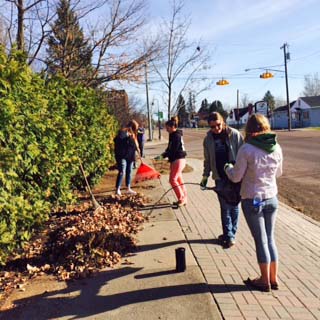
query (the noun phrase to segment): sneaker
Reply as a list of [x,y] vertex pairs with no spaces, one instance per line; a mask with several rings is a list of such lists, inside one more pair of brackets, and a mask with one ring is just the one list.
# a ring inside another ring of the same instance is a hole
[[185,200],[179,200],[177,204],[179,208],[180,207],[185,206],[187,205],[187,201]]
[[135,195],[138,193],[136,192],[130,188],[127,190],[127,194]]
[[121,196],[121,192],[120,189],[117,189],[116,194],[120,196]]
[[226,242],[226,240],[223,234],[222,234],[218,236],[218,239],[221,245],[224,245]]
[[179,206],[177,207],[186,206],[187,205],[187,201],[183,200],[178,200],[180,201],[176,201],[172,203],[174,206]]
[[229,248],[235,245],[235,243],[236,243],[234,239],[230,239],[228,242],[228,246]]

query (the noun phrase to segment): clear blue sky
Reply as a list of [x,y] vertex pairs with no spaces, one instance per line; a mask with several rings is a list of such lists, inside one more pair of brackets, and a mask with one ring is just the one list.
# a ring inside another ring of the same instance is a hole
[[[204,92],[196,98],[198,106],[203,98],[207,98],[210,102],[214,100],[221,100],[226,106],[235,107],[237,89],[240,93],[240,97],[246,93],[251,101],[260,101],[268,89],[277,98],[285,100],[286,98],[284,73],[276,72],[274,78],[263,80],[258,77],[264,70],[253,70],[245,73],[245,68],[272,66],[276,69],[284,70],[283,66],[284,61],[283,52],[280,48],[284,43],[288,43],[291,60],[288,64],[289,86],[290,101],[294,100],[302,94],[305,75],[320,72],[320,23],[319,19],[320,7],[320,0],[234,0],[230,1],[220,0],[185,0],[185,13],[190,15],[192,22],[188,36],[192,40],[200,39],[210,53],[209,69],[201,72],[201,76],[212,77],[212,84],[222,77],[229,80],[230,86],[213,86],[211,90]],[[150,28],[155,28],[162,18],[168,18],[170,10],[169,0],[149,0],[149,8],[152,22]],[[160,101],[159,93],[151,86],[151,100],[154,96]]]

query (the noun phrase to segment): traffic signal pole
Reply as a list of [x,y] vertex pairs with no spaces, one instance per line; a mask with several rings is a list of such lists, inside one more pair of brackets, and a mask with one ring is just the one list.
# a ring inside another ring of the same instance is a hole
[[281,47],[280,49],[283,49],[284,55],[285,74],[286,88],[287,109],[288,119],[288,131],[292,130],[291,129],[291,114],[289,97],[288,80],[287,63],[288,55],[286,51],[286,49],[288,45],[289,44],[285,43]]

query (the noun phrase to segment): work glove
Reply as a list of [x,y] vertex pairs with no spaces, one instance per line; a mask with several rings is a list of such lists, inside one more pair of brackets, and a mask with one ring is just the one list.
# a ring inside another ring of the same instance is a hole
[[208,181],[208,177],[207,176],[203,176],[203,177],[200,183],[200,187],[203,191],[204,189],[205,191],[206,187]]
[[163,160],[163,156],[161,155],[159,155],[155,157],[154,160]]
[[226,163],[224,166],[224,171],[226,172],[229,168],[233,168],[233,164],[231,163]]

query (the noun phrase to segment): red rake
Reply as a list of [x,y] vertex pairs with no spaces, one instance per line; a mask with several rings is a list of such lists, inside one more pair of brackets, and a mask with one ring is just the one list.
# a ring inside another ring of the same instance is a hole
[[160,178],[160,173],[158,172],[153,168],[142,162],[141,163],[141,164],[137,170],[134,181],[135,181],[135,183],[147,180],[157,179]]

